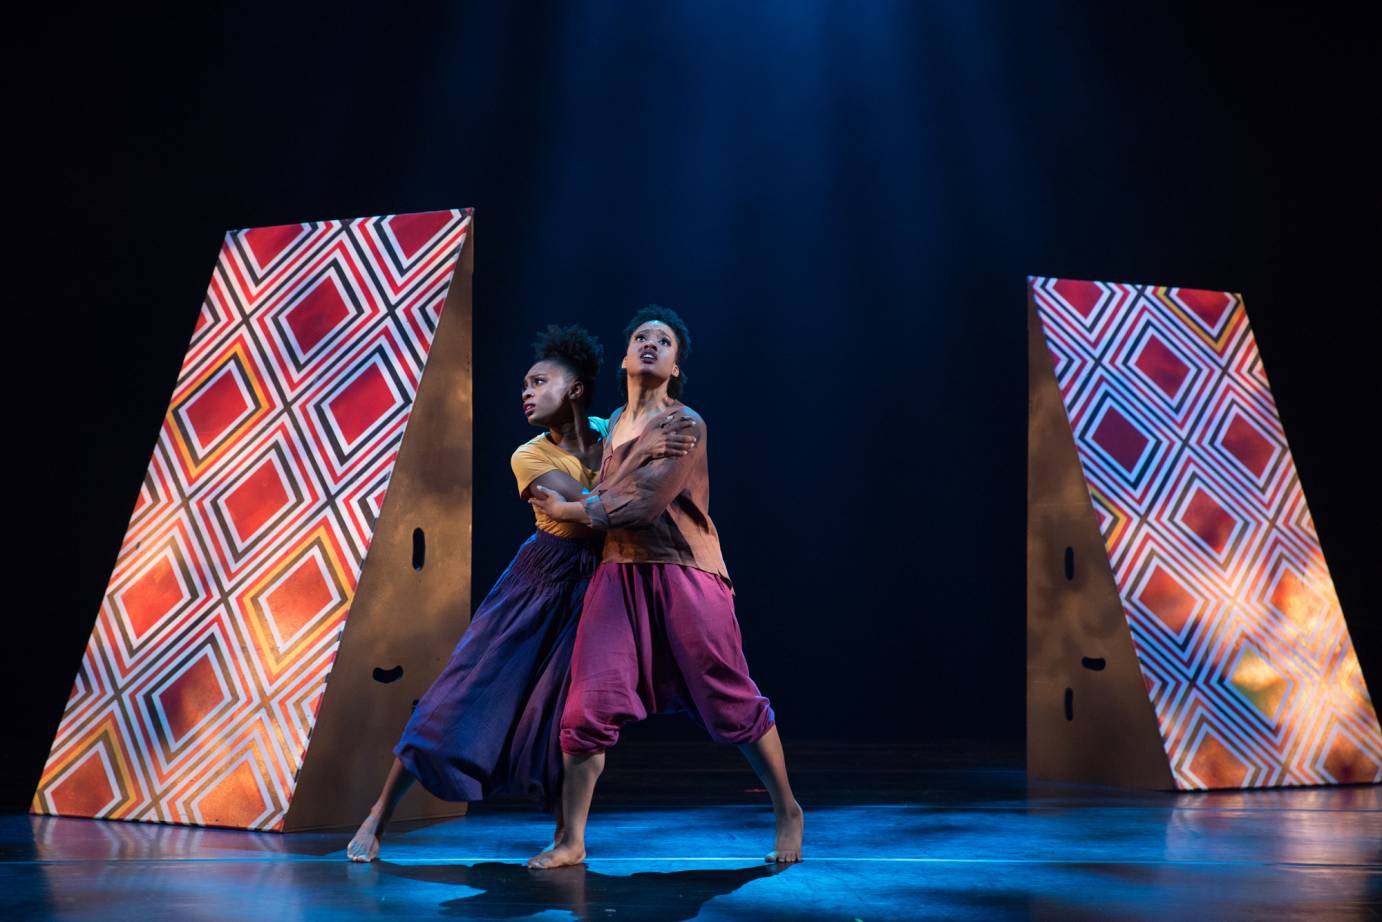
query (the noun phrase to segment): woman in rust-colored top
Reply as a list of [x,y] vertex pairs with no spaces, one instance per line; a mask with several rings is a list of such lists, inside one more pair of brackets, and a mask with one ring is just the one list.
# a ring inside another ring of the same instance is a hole
[[[586,525],[606,535],[602,557],[588,588],[572,656],[572,682],[562,716],[560,739],[567,775],[562,795],[566,839],[529,861],[531,867],[548,868],[580,863],[585,858],[584,831],[595,784],[622,725],[658,712],[685,711],[700,721],[714,741],[738,744],[773,799],[777,840],[766,861],[800,861],[803,823],[801,808],[793,797],[772,709],[748,675],[729,580],[710,513],[705,420],[678,400],[683,382],[681,367],[690,351],[690,335],[677,313],[654,305],[639,312],[626,330],[627,348],[622,364],[629,402],[611,418],[598,483],[591,495],[574,501],[538,488],[531,502],[553,519]],[[650,461],[640,449],[668,419],[670,410],[691,421],[695,443],[687,453]]]

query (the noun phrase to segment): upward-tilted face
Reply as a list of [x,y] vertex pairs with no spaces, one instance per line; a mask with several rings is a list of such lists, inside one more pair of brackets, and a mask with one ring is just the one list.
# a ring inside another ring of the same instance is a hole
[[661,321],[651,320],[640,325],[631,335],[622,365],[629,375],[653,380],[656,384],[680,375],[677,363],[678,347],[675,334],[670,327]]
[[558,422],[569,421],[571,411],[563,408],[572,397],[578,396],[583,387],[574,374],[561,363],[543,359],[532,366],[523,380],[522,402],[524,415],[531,425],[547,428]]

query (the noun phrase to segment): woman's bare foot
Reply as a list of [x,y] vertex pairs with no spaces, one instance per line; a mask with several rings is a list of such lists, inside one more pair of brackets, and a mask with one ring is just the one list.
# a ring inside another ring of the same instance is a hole
[[804,829],[804,814],[799,804],[794,801],[792,809],[776,817],[776,837],[774,850],[765,856],[765,862],[778,863],[794,863],[802,861],[802,849]]
[[586,854],[584,847],[564,841],[528,860],[527,867],[534,869],[550,869],[578,865],[584,861]]
[[365,819],[348,845],[346,851],[348,859],[353,862],[367,863],[375,861],[379,852],[379,836],[378,831],[379,817],[372,812]]
[[562,844],[565,838],[565,827],[563,821],[559,819],[556,824],[551,844],[546,851],[550,851],[556,848]]

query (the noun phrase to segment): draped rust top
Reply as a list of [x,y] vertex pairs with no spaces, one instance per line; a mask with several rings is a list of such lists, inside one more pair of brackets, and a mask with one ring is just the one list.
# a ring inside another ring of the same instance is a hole
[[613,432],[623,408],[609,419],[610,437],[606,439],[599,480],[585,504],[594,528],[606,532],[602,561],[621,563],[649,562],[681,564],[715,574],[729,582],[716,530],[708,514],[709,496],[706,426],[699,414],[677,401],[666,409],[678,411],[695,421],[689,431],[697,443],[685,456],[646,460],[630,457],[638,441],[651,437],[648,429],[617,447],[613,447]]

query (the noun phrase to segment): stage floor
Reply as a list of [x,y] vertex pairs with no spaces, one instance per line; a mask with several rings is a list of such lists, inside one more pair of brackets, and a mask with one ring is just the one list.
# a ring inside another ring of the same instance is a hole
[[386,839],[380,863],[354,866],[342,858],[348,831],[279,835],[14,815],[0,817],[0,917],[8,919],[334,919],[351,917],[588,920],[875,920],[1043,918],[1375,918],[1382,915],[1382,789],[1377,786],[1175,795],[1029,782],[1012,753],[960,756],[922,747],[789,747],[799,797],[807,811],[806,862],[777,870],[760,862],[771,841],[771,814],[734,753],[694,744],[638,747],[614,754],[591,821],[587,867],[532,873],[522,865],[551,831],[546,817],[515,804],[477,805],[468,817],[401,829]]

